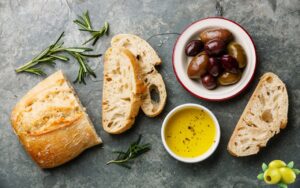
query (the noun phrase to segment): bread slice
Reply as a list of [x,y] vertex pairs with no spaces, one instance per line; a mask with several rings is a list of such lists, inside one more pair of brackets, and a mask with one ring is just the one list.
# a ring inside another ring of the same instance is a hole
[[266,146],[269,139],[280,132],[280,129],[284,129],[287,123],[288,107],[288,97],[287,90],[285,85],[275,74],[271,73],[265,73],[261,78],[259,83],[255,90],[246,107],[236,126],[234,131],[228,144],[228,150],[232,155],[240,157],[245,156],[253,155],[259,152],[260,148]]
[[100,138],[97,134],[89,118],[76,95],[74,90],[60,70],[39,83],[24,96],[16,105],[11,115],[11,122],[15,132],[27,151],[38,165],[42,168],[53,168],[69,161],[77,156],[86,149],[102,142]]
[[128,50],[124,48],[118,47],[111,47],[106,51],[104,59],[103,100],[102,98],[102,124],[105,131],[112,134],[119,134],[129,129],[134,124],[135,118],[138,113],[141,103],[141,95],[143,91],[143,85],[141,80],[140,80],[138,63],[135,58],[133,54]]
[[[141,71],[141,75],[145,85],[147,86],[147,89],[143,96],[142,103],[141,107],[143,111],[147,116],[152,117],[156,116],[161,113],[165,105],[167,97],[167,94],[164,82],[162,77],[159,73],[154,67],[161,64],[161,60],[154,50],[146,41],[135,35],[127,34],[120,34],[113,37],[111,41],[111,45],[113,46],[123,47],[129,49],[134,55],[137,59],[139,63]],[[158,94],[158,99],[155,99],[154,96],[150,97],[154,93]]]

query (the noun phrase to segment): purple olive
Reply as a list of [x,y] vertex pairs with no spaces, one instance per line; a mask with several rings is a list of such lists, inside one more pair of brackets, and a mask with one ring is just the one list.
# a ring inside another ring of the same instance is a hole
[[207,74],[201,78],[201,81],[204,87],[210,90],[211,90],[217,87],[217,82],[215,78],[211,75],[209,74]]
[[202,42],[203,41],[197,40],[193,40],[191,41],[187,44],[185,48],[185,52],[187,56],[195,56],[203,50],[203,46],[204,46]]
[[222,70],[220,63],[218,59],[214,57],[210,57],[208,63],[207,69],[210,74],[215,77],[216,77],[221,74],[221,68]]
[[227,55],[223,55],[221,58],[221,62],[222,66],[225,70],[225,71],[236,74],[238,73],[238,63],[235,58],[231,56],[226,54]]
[[214,39],[214,40],[209,41],[206,43],[205,44],[204,48],[208,55],[211,56],[218,55],[225,51],[226,46],[224,41],[218,39]]

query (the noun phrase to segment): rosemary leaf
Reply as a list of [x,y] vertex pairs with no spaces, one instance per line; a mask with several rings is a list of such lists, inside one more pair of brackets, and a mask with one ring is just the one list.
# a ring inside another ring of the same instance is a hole
[[[82,45],[84,45],[88,43],[93,40],[95,40],[97,39],[97,36],[96,35],[92,35],[94,36],[92,37],[83,43]],[[94,44],[95,41],[92,43]]]
[[46,57],[41,59],[35,60],[38,62],[46,62],[51,61],[55,59],[54,57],[48,56],[50,57]]
[[42,58],[43,57],[47,54],[48,54],[49,50],[50,52],[51,47],[49,47],[47,48],[40,53],[39,55],[34,58],[33,57],[33,61],[35,61]]
[[70,48],[65,48],[66,51],[72,52],[76,52],[80,53],[89,51],[93,51],[93,49],[84,47],[68,47]]
[[100,37],[101,37],[105,34],[109,35],[108,34],[109,26],[108,22],[105,22],[103,27],[99,30],[94,30],[91,23],[88,11],[85,11],[82,16],[78,16],[78,19],[73,21],[76,24],[80,27],[79,30],[82,31],[89,32],[92,36],[92,37],[85,41],[83,44],[84,45],[92,41],[93,41],[92,44],[94,46],[96,44]]
[[85,28],[88,27],[84,24],[85,23],[79,20],[74,20],[73,22],[80,26],[81,28]]
[[63,47],[64,42],[60,42],[64,34],[64,31],[58,38],[55,42],[41,52],[35,57],[33,59],[22,66],[16,69],[16,73],[25,72],[30,73],[41,76],[46,75],[44,71],[40,68],[38,68],[34,67],[40,64],[46,64],[54,66],[55,64],[55,60],[68,61],[70,60],[67,56],[60,54],[63,53],[67,53],[74,57],[77,61],[79,65],[79,68],[77,77],[75,81],[74,82],[82,83],[86,84],[85,79],[87,76],[91,76],[96,77],[96,76],[95,72],[91,69],[87,62],[87,58],[93,58],[101,56],[101,54],[86,54],[82,52],[88,52],[93,50],[94,49],[83,47]]
[[51,55],[49,56],[59,60],[65,61],[69,61],[69,58],[65,56],[59,55]]
[[101,54],[85,54],[81,53],[82,56],[93,58],[100,57],[103,55]]
[[84,14],[83,19],[87,25],[87,28],[92,29],[92,27],[89,15],[88,11],[87,10]]
[[94,32],[98,32],[98,31],[90,29],[89,29],[82,28],[78,30],[83,31]]
[[151,149],[151,145],[149,143],[140,145],[140,143],[142,136],[140,135],[137,140],[130,145],[126,152],[122,151],[115,151],[112,153],[117,153],[118,155],[116,159],[114,160],[108,161],[106,164],[108,165],[113,163],[122,166],[122,167],[131,168],[128,163],[130,161],[145,153]]
[[64,35],[64,32],[61,33],[61,34],[55,42],[55,43],[50,46],[52,49],[54,46],[58,46],[57,45],[61,39]]
[[30,68],[23,71],[26,72],[34,74],[39,75],[39,76],[46,75],[45,72],[44,73],[41,69],[37,68]]
[[48,61],[42,62],[45,64],[47,64],[54,67],[56,64],[53,60]]

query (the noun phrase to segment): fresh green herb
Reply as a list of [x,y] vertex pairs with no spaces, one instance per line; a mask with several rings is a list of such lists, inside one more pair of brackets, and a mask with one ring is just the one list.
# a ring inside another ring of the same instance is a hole
[[143,154],[151,149],[151,145],[149,143],[145,144],[140,144],[140,142],[142,137],[141,134],[137,140],[138,141],[133,142],[127,150],[126,152],[121,151],[117,151],[113,152],[118,154],[117,158],[106,163],[107,165],[110,164],[114,163],[126,168],[131,168],[128,162]]
[[78,16],[78,19],[74,20],[74,24],[75,23],[80,27],[79,30],[82,31],[88,32],[93,36],[82,44],[84,45],[93,40],[92,46],[93,45],[95,45],[99,38],[106,34],[108,35],[109,28],[109,24],[106,22],[105,22],[103,27],[99,30],[94,30],[91,22],[90,19],[88,11],[86,11],[82,16]]
[[91,48],[81,47],[64,47],[63,45],[64,43],[60,41],[64,34],[64,32],[63,32],[56,41],[31,60],[22,66],[16,69],[17,74],[18,73],[22,72],[26,72],[34,74],[41,76],[42,75],[46,75],[44,71],[40,68],[35,66],[42,64],[56,65],[54,61],[59,60],[63,61],[65,62],[70,60],[67,56],[62,55],[62,53],[67,53],[74,57],[77,61],[79,65],[80,69],[79,67],[78,75],[74,83],[78,82],[86,84],[84,79],[89,75],[96,77],[96,75],[94,72],[87,63],[86,61],[88,57],[99,57],[102,55],[100,54],[87,54],[85,53],[93,50]]

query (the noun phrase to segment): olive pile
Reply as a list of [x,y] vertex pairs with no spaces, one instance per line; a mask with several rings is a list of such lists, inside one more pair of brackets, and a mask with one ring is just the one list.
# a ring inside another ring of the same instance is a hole
[[224,86],[237,83],[241,79],[242,71],[246,67],[247,61],[245,52],[241,45],[233,41],[233,36],[231,32],[226,29],[220,28],[216,28],[210,29],[201,32],[199,36],[200,40],[193,40],[188,43],[185,48],[185,55],[193,57],[191,61],[188,66],[187,73],[190,79],[200,79],[204,87],[210,90],[216,88],[219,84]]

